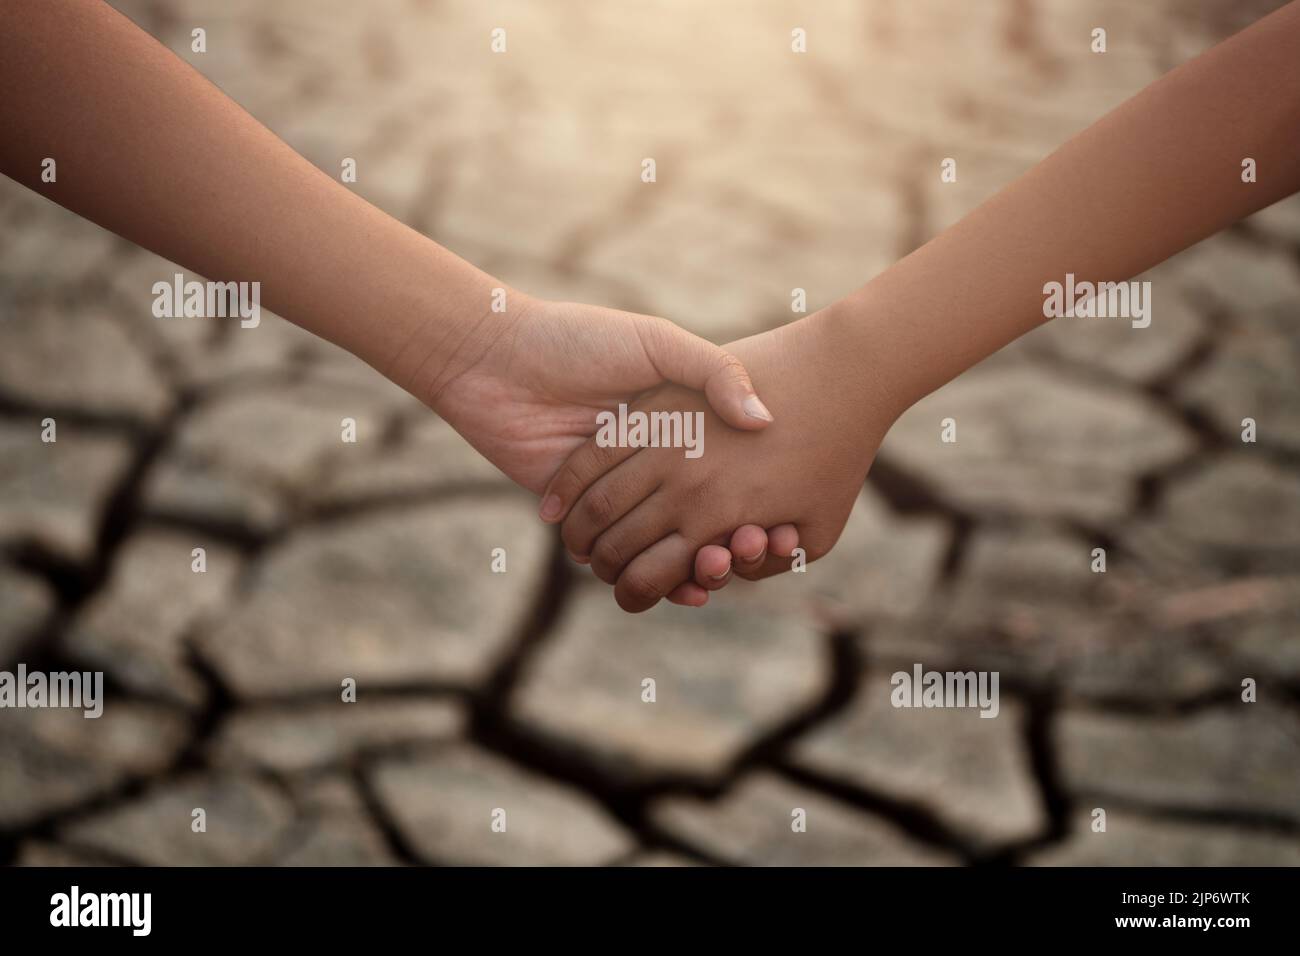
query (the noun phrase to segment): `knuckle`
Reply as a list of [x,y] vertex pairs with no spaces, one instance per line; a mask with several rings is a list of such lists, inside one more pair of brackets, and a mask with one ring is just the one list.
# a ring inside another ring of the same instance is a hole
[[560,538],[566,548],[570,553],[582,557],[586,557],[586,550],[590,540],[583,533],[579,523],[571,517],[562,524],[560,531]]
[[746,371],[744,366],[740,359],[731,353],[725,351],[720,355],[719,368],[726,378],[731,379],[740,379],[746,377]]
[[629,452],[627,448],[614,445],[604,447],[594,445],[592,451],[591,468],[592,474],[588,481],[592,481],[596,478],[609,472],[623,462],[628,456]]
[[633,602],[638,605],[645,604],[654,604],[666,596],[666,592],[653,579],[642,573],[635,572],[626,574],[619,580],[619,586],[623,593]]
[[563,498],[571,500],[573,496],[580,493],[585,484],[582,480],[571,459],[563,465],[553,485],[553,490]]
[[609,525],[614,516],[614,509],[613,504],[607,492],[600,488],[592,488],[583,496],[581,506],[584,517],[587,521],[598,529],[602,529]]
[[591,555],[593,569],[602,580],[612,584],[616,581],[624,565],[624,561],[616,543],[606,538],[602,538],[597,543]]

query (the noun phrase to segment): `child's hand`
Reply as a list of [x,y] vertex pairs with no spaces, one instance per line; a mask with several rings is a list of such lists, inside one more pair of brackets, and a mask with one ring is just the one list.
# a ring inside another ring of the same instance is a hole
[[[730,427],[755,431],[766,427],[772,418],[756,395],[743,365],[724,350],[662,319],[589,305],[536,300],[514,292],[505,314],[489,313],[448,360],[421,368],[414,363],[435,344],[413,343],[399,359],[392,376],[438,412],[481,453],[514,481],[539,494],[568,456],[596,432],[596,414],[633,400],[645,390],[670,380],[702,391],[714,409]],[[707,601],[707,591],[726,585],[730,556],[719,547],[700,556],[704,587],[688,584],[671,595],[676,603],[699,605]],[[767,535],[761,528],[749,528],[737,542],[747,548],[765,547]],[[792,549],[798,541],[791,528],[772,528],[777,543]],[[555,503],[543,501],[543,517]]]
[[[738,342],[727,348],[743,361],[774,411],[777,420],[762,432],[745,434],[731,430],[706,412],[704,455],[687,460],[680,448],[603,448],[590,441],[570,457],[545,493],[559,498],[563,540],[572,554],[589,558],[596,576],[615,586],[615,598],[626,611],[644,611],[692,577],[693,561],[702,548],[724,542],[731,531],[749,520],[770,528],[792,522],[809,562],[827,553],[837,540],[883,436],[896,415],[862,358],[836,346],[827,312],[776,330]],[[666,385],[634,406],[645,411],[704,410],[703,401],[684,389]],[[771,553],[749,568],[736,568],[745,577],[759,578],[790,569],[790,561]]]
[[[755,393],[744,366],[725,350],[689,333],[665,319],[590,305],[536,300],[514,292],[510,309],[503,314],[488,313],[447,359],[406,374],[397,371],[391,376],[441,415],[479,451],[510,478],[534,493],[540,493],[568,455],[597,431],[596,415],[667,381],[703,391],[711,405],[731,428],[754,430],[765,428],[772,418]],[[434,348],[416,343],[406,349],[408,356]]]
[[[793,524],[783,524],[767,530],[755,525],[742,525],[729,538],[724,535],[718,537],[715,544],[705,545],[696,555],[694,565],[694,580],[679,585],[666,596],[671,603],[700,607],[707,602],[707,592],[724,588],[734,575],[754,580],[764,575],[764,569],[769,566],[769,558],[790,560],[799,543],[798,531]],[[772,565],[784,568],[784,562],[773,560]]]

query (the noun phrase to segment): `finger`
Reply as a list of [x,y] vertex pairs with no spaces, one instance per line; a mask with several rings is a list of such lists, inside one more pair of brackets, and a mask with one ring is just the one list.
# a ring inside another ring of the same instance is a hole
[[730,543],[730,549],[735,566],[736,573],[743,575],[761,568],[762,564],[768,553],[768,538],[765,529],[755,525],[743,525],[733,533]]
[[727,548],[716,545],[707,545],[700,549],[695,558],[694,570],[694,581],[697,586],[707,591],[717,590],[725,586],[731,578],[732,564],[732,554]]
[[653,366],[665,379],[704,392],[713,410],[730,426],[744,430],[764,429],[774,418],[756,393],[748,372],[738,358],[720,347],[688,332],[664,318],[640,316],[636,327],[646,354]]
[[769,552],[758,567],[742,572],[737,568],[735,575],[750,581],[757,581],[777,575],[793,571],[794,562],[792,558],[787,556],[779,556]]
[[[654,469],[635,467],[618,467],[599,478],[586,489],[571,506],[561,528],[561,537],[567,550],[578,559],[589,558],[596,540],[612,528],[652,494],[659,485],[659,476]],[[670,529],[664,529],[659,536]]]
[[665,507],[666,498],[662,495],[651,495],[601,534],[591,546],[590,555],[592,571],[600,580],[613,585],[627,566],[645,550],[676,529],[676,519],[673,509]]
[[795,525],[786,523],[768,529],[767,533],[769,554],[789,559],[799,544],[799,534]]
[[[766,531],[767,553],[761,564],[751,562],[743,574],[736,573],[752,581],[791,570],[792,553],[799,543],[798,529],[792,524],[782,524]],[[721,589],[733,578],[733,552],[724,546],[706,545],[696,555],[694,581],[699,587],[709,591]],[[740,537],[739,546],[752,548],[761,538],[755,531],[762,531],[751,525],[737,530]]]
[[615,584],[615,598],[620,607],[631,613],[638,613],[652,607],[676,588],[690,579],[694,557],[699,545],[674,532],[641,553],[622,573]]
[[543,522],[555,524],[563,520],[574,503],[591,484],[610,470],[636,454],[639,449],[633,447],[601,446],[593,438],[572,453],[551,479],[542,495],[539,513]]
[[670,603],[681,606],[696,607],[701,607],[708,603],[708,591],[691,582],[687,582],[678,586],[668,595],[667,599]]

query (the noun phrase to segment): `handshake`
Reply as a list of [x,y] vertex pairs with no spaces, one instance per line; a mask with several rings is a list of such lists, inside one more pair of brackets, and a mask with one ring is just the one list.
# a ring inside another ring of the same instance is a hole
[[[789,570],[797,548],[811,562],[835,545],[885,432],[910,404],[1045,320],[1044,295],[1077,275],[1083,288],[1136,275],[1235,221],[1300,190],[1300,56],[1300,2],[1293,2],[1160,79],[1085,130],[924,246],[833,306],[787,325],[719,348],[662,319],[591,306],[543,301],[512,292],[467,262],[389,217],[306,160],[108,4],[82,0],[13,4],[0,39],[0,171],[102,226],[204,276],[259,281],[263,305],[362,358],[430,406],[509,477],[541,497],[541,520],[559,524],[568,552],[611,586],[623,609],[642,612],[662,599],[697,607],[734,575],[755,579]],[[1149,311],[1133,334],[1153,335]],[[57,156],[60,175],[43,174]]]
[[[796,549],[810,562],[834,547],[885,433],[906,407],[1055,314],[1044,303],[1066,283],[1127,280],[1242,217],[1300,190],[1300,155],[1293,146],[1300,115],[1300,4],[1295,1],[1157,81],[1075,137],[928,243],[828,309],[719,349],[659,318],[517,296],[504,315],[488,315],[449,349],[446,334],[412,354],[444,357],[432,379],[400,363],[376,366],[427,402],[507,475],[541,496],[541,520],[558,524],[570,555],[612,586],[624,610],[641,612],[663,599],[698,607],[734,574],[754,580],[790,570]],[[671,446],[700,420],[709,440],[694,432],[687,454]],[[1133,335],[1152,335],[1149,310]],[[471,287],[489,278],[460,271]],[[1287,94],[1262,99],[1261,87]],[[483,302],[481,284],[469,302]]]
[[[834,308],[720,348],[660,318],[586,305],[543,301],[510,292],[504,312],[488,314],[451,354],[413,371],[398,366],[385,371],[432,408],[513,481],[541,496],[540,518],[559,525],[568,554],[610,585],[621,608],[638,613],[666,598],[677,605],[700,606],[735,574],[753,580],[790,570],[797,550],[806,562],[826,554],[838,538],[893,413],[855,352],[849,329],[836,326]],[[433,347],[411,345],[402,356],[429,355]]]

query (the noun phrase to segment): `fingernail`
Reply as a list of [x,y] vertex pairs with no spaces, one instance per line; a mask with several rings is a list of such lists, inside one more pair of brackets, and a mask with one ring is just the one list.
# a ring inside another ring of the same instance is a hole
[[727,578],[730,574],[732,570],[731,566],[729,564],[727,568],[721,575],[710,575],[709,578],[714,581],[721,581]]
[[589,559],[582,558],[566,550],[566,552],[571,560],[578,564],[583,565],[589,564]]
[[765,549],[751,556],[742,558],[743,561],[748,564],[757,562],[765,555]]
[[766,407],[756,395],[751,395],[744,400],[742,408],[748,417],[769,422],[774,421],[774,418]]
[[562,510],[562,502],[558,495],[551,494],[546,497],[542,503],[540,511],[540,517],[545,521],[551,521],[557,518]]

